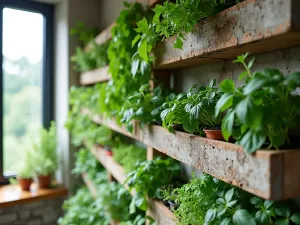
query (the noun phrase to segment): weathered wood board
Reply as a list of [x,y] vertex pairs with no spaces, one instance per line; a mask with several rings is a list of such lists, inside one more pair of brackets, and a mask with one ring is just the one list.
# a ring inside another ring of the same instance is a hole
[[156,58],[154,69],[168,69],[181,68],[196,65],[210,63],[223,60],[236,58],[237,55],[248,52],[251,54],[263,53],[300,45],[300,17],[299,15],[300,1],[294,0],[277,1],[269,0],[247,0],[202,21],[197,24],[192,32],[187,34],[182,49],[176,49],[172,47],[176,37],[169,38],[158,44],[154,51]]
[[101,68],[90,71],[84,72],[80,75],[80,84],[83,85],[90,85],[102,82],[106,82],[106,81],[110,80],[110,76],[108,72],[109,68],[108,66]]
[[82,174],[82,178],[88,189],[92,195],[92,196],[96,198],[97,196],[97,190],[94,184],[90,179],[87,174]]
[[158,225],[176,225],[176,219],[174,215],[164,204],[159,201],[151,199],[148,199],[149,205],[148,212],[147,210],[147,215],[148,215],[154,219]]
[[254,155],[246,154],[241,146],[231,143],[213,140],[191,134],[181,132],[169,133],[168,130],[160,126],[154,125],[140,129],[136,122],[134,135],[128,132],[111,120],[94,120],[95,116],[92,116],[94,122],[104,125],[115,131],[138,140],[146,145],[167,155],[211,175],[217,178],[240,188],[265,199],[277,200],[281,200],[300,196],[300,158],[300,150],[258,150]]

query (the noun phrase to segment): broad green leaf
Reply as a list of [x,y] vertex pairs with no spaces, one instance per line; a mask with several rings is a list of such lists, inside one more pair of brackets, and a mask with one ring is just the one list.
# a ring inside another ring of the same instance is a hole
[[183,116],[183,126],[184,130],[190,133],[192,133],[196,132],[199,128],[199,120],[191,120],[190,116]]
[[200,113],[201,113],[201,109],[203,105],[203,103],[201,102],[199,103],[193,107],[192,107],[190,111],[190,115],[192,119],[199,119]]
[[229,218],[224,218],[220,223],[220,225],[230,225],[231,221],[231,219]]
[[165,11],[165,9],[162,5],[158,4],[157,4],[153,10],[155,13],[161,13]]
[[300,225],[300,213],[296,213],[292,215],[290,219],[292,222],[298,225]]
[[252,58],[251,59],[248,63],[248,65],[247,65],[249,69],[251,69],[254,63],[255,59],[254,57]]
[[133,76],[135,76],[138,70],[139,64],[140,61],[137,59],[135,60],[133,60],[131,66],[131,72]]
[[223,119],[222,122],[221,129],[222,127],[222,134],[225,140],[228,141],[233,132],[234,120],[234,112],[231,110],[229,110]]
[[143,40],[141,44],[138,48],[138,50],[139,54],[143,60],[145,60],[148,64],[148,52],[147,50],[148,46],[148,42],[145,40]]
[[286,206],[281,206],[277,208],[275,208],[275,211],[276,215],[288,218],[289,216],[290,218],[291,213],[290,209]]
[[287,219],[278,219],[275,221],[275,225],[289,225],[289,220]]
[[255,77],[244,87],[243,92],[246,95],[248,95],[257,90],[261,88],[267,83],[267,79],[266,78],[263,74],[259,73],[256,73]]
[[232,220],[233,218],[233,224],[236,225],[256,225],[254,218],[244,209],[239,209],[241,210],[237,210],[234,214]]
[[153,18],[153,23],[159,23],[160,21],[160,16],[165,10],[163,6],[158,4],[157,4],[155,8],[152,10],[156,13],[155,14]]
[[255,220],[259,223],[257,224],[264,225],[269,225],[270,223],[270,217],[269,219],[268,213],[267,215],[264,211],[258,210],[260,211],[257,211],[255,215]]
[[244,148],[247,153],[251,154],[253,153],[261,147],[264,143],[266,138],[265,134],[258,132],[254,133],[252,130],[248,130],[242,137],[240,141],[240,145]]
[[205,223],[208,223],[212,221],[216,218],[217,214],[217,211],[214,209],[209,209],[206,213],[205,219]]
[[234,96],[234,95],[230,93],[226,93],[221,96],[221,97],[218,101],[215,108],[215,116],[218,116],[220,112],[222,112],[231,107],[233,102]]
[[293,90],[300,86],[300,72],[296,72],[291,74],[286,78],[286,83],[287,83],[291,91],[292,90]]
[[141,35],[139,34],[137,34],[132,42],[132,47],[141,39]]
[[213,88],[216,84],[216,79],[212,79],[209,84],[208,86],[211,88]]
[[183,45],[183,42],[181,38],[179,37],[177,37],[174,43],[173,47],[175,48],[182,49]]
[[144,17],[142,21],[141,19],[138,23],[137,21],[137,25],[139,29],[142,33],[146,33],[148,30],[148,23],[146,18]]
[[265,200],[264,202],[264,206],[267,210],[268,209],[272,206],[273,206],[274,202],[269,200]]
[[130,214],[134,214],[136,211],[136,207],[134,199],[132,199],[132,200],[129,207]]
[[140,67],[140,68],[142,75],[145,75],[146,73],[149,69],[149,65],[146,61],[142,60]]
[[248,74],[248,73],[249,72],[245,71],[243,72],[239,75],[239,79],[240,81],[244,79]]
[[245,124],[255,130],[258,130],[261,126],[263,115],[260,109],[254,105],[252,100],[250,96],[248,96],[244,99],[237,105],[235,110],[236,114],[236,115],[243,125],[244,124]]
[[225,197],[226,203],[230,202],[233,196],[234,192],[234,188],[230,189],[230,190],[226,192]]
[[226,202],[223,198],[219,198],[216,200],[217,204],[221,205],[225,205],[226,203]]
[[220,87],[221,91],[225,93],[231,93],[235,91],[235,86],[234,81],[230,79],[228,79],[224,80],[222,83],[221,81]]
[[260,207],[262,204],[263,200],[261,198],[257,197],[251,197],[250,199],[250,203],[255,205],[256,207]]

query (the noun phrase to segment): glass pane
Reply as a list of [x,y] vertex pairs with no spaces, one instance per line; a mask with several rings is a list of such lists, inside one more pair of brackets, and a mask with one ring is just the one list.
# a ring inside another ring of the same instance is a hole
[[44,20],[42,14],[8,8],[3,8],[3,65],[2,65],[4,77],[3,76],[4,124],[3,149],[4,159],[4,174],[7,176],[15,173],[15,171],[22,162],[24,158],[24,150],[31,148],[32,142],[38,135],[39,130],[42,126],[42,76],[43,36]]

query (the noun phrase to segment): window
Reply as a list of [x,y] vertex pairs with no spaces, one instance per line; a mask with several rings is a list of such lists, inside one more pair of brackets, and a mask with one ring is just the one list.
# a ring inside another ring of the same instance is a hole
[[24,157],[24,150],[32,147],[32,140],[37,138],[41,127],[48,127],[50,122],[53,118],[52,87],[53,83],[52,76],[52,26],[52,18],[53,10],[51,6],[35,2],[23,0],[0,0],[0,34],[1,38],[0,49],[2,53],[0,57],[2,68],[0,71],[0,110],[2,114],[0,121],[0,179],[1,183],[6,182],[8,178],[15,175],[17,167],[21,164]]

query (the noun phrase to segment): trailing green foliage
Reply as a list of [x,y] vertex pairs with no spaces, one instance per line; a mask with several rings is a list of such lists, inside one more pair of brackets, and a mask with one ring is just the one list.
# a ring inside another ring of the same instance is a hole
[[96,144],[104,146],[108,146],[112,147],[116,141],[116,134],[109,129],[103,126],[100,126],[91,121],[88,115],[82,115],[81,111],[85,108],[87,108],[93,112],[99,112],[100,104],[102,96],[101,91],[107,87],[104,85],[100,84],[89,88],[77,87],[72,87],[70,91],[70,109],[68,119],[65,126],[68,129],[72,136],[72,145],[79,147],[84,143],[89,148]]
[[126,221],[130,219],[130,218],[134,218],[136,216],[130,214],[129,211],[129,207],[131,200],[131,196],[129,192],[121,185],[117,183],[113,182],[109,183],[105,183],[101,184],[97,187],[97,205],[101,205],[104,211],[104,212],[110,220],[122,221]]
[[215,107],[217,102],[221,96],[221,92],[215,87],[217,81],[212,80],[208,86],[201,87],[197,85],[192,86],[187,93],[181,93],[176,96],[175,95],[171,96],[170,100],[163,105],[164,109],[161,113],[161,118],[163,122],[163,126],[167,128],[170,132],[174,132],[173,125],[182,125],[184,130],[191,133],[201,133],[203,128],[211,128],[220,127],[222,118],[221,115],[215,116]]
[[163,109],[162,104],[170,98],[166,96],[169,95],[169,90],[159,86],[151,90],[148,84],[141,86],[138,92],[136,92],[132,95],[126,98],[120,113],[122,116],[121,122],[126,124],[127,129],[132,132],[133,124],[134,119],[140,122],[141,127],[147,124],[151,123],[156,122],[156,123],[161,121],[160,114]]
[[103,166],[98,162],[98,161],[92,154],[89,150],[82,148],[80,150],[75,153],[75,166],[73,170],[72,171],[73,174],[82,175],[82,174],[86,174],[88,175],[90,179],[94,180],[96,177],[97,173],[104,170]]
[[118,120],[120,120],[119,112],[121,111],[123,103],[126,97],[132,95],[136,91],[138,91],[141,86],[148,83],[150,78],[150,69],[145,67],[144,76],[137,76],[137,79],[133,79],[132,72],[138,65],[131,65],[131,60],[137,49],[137,47],[132,48],[131,42],[137,34],[135,30],[136,26],[136,21],[139,21],[142,17],[143,12],[140,3],[135,3],[131,4],[124,2],[125,8],[120,14],[116,21],[116,24],[112,30],[112,40],[109,46],[108,53],[110,63],[108,68],[112,78],[108,85],[106,93],[106,111],[109,116],[114,116]]
[[52,121],[49,129],[44,129],[46,128],[41,129],[39,141],[37,142],[33,142],[33,151],[31,151],[30,161],[37,175],[53,175],[57,169],[58,167],[58,159],[56,151],[57,144],[56,129],[55,123]]
[[146,211],[148,207],[147,196],[151,198],[152,197],[158,197],[158,194],[160,187],[167,185],[173,182],[175,178],[179,175],[180,168],[178,163],[172,159],[165,159],[156,158],[158,159],[148,161],[140,162],[137,166],[133,171],[129,173],[125,183],[129,186],[130,190],[134,189],[136,193],[130,205],[130,211],[135,213],[136,207],[142,210]]
[[216,179],[204,173],[200,178],[194,178],[187,184],[174,190],[176,192],[175,201],[179,206],[175,213],[179,223],[183,225],[196,225],[200,224],[209,225],[269,225],[300,224],[300,214],[294,212],[294,208],[286,202],[274,202],[254,197],[252,195],[230,185]]
[[132,42],[132,46],[139,46],[133,58],[133,64],[135,69],[132,72],[135,77],[138,71],[142,73],[148,72],[145,68],[149,67],[154,58],[154,57],[150,55],[157,42],[161,41],[173,35],[177,35],[176,41],[174,43],[174,48],[182,48],[185,34],[192,31],[199,20],[206,18],[206,17],[214,15],[240,1],[238,0],[177,0],[176,2],[166,1],[162,4],[157,4],[153,10],[154,11],[154,15],[148,19],[145,17],[137,23],[138,28],[136,30],[138,34],[135,37]]
[[100,68],[105,66],[109,64],[107,52],[109,43],[109,42],[99,45],[95,44],[93,41],[89,50],[85,50],[80,47],[77,47],[76,50],[75,54],[71,57],[71,62],[73,62],[74,66],[74,70],[78,72],[83,72],[96,69],[96,68]]
[[84,46],[85,45],[89,44],[99,32],[99,30],[95,28],[87,28],[84,24],[83,22],[78,22],[75,26],[75,27],[70,30],[70,34],[76,36],[80,42],[80,44]]
[[[71,28],[70,34],[78,37],[80,43],[80,47],[77,47],[75,54],[71,58],[71,60],[74,64],[74,69],[79,72],[83,72],[91,70],[108,65],[108,58],[107,53],[109,41],[100,45],[95,43],[94,38],[98,33],[98,29],[90,29],[86,28],[82,22],[79,22],[72,30]],[[82,47],[88,44],[90,45],[88,49],[85,49]]]
[[93,197],[87,189],[80,189],[74,196],[64,202],[63,207],[65,211],[64,216],[59,219],[58,222],[59,225],[84,225],[88,224],[99,225],[109,225],[109,219],[104,215],[102,205],[97,204],[97,203]]
[[120,144],[113,148],[112,147],[113,155],[113,159],[118,163],[122,165],[125,170],[126,173],[130,172],[135,168],[136,164],[137,164],[146,160],[146,149],[141,147],[138,147],[134,145],[133,145]]
[[288,76],[284,76],[278,69],[266,69],[261,72],[252,72],[251,68],[254,62],[254,57],[247,62],[247,54],[236,57],[235,63],[240,63],[245,67],[245,71],[240,76],[240,80],[244,80],[244,84],[240,87],[235,87],[234,81],[229,79],[223,81],[220,86],[221,91],[224,93],[217,104],[216,111],[216,116],[221,112],[225,112],[225,116],[222,122],[222,131],[226,141],[232,135],[238,142],[248,153],[252,153],[263,146],[266,142],[269,143],[268,149],[273,147],[277,149],[284,144],[290,144],[289,135],[290,130],[300,124],[299,118],[300,112],[300,96],[293,94],[300,85],[300,73],[294,73]]

